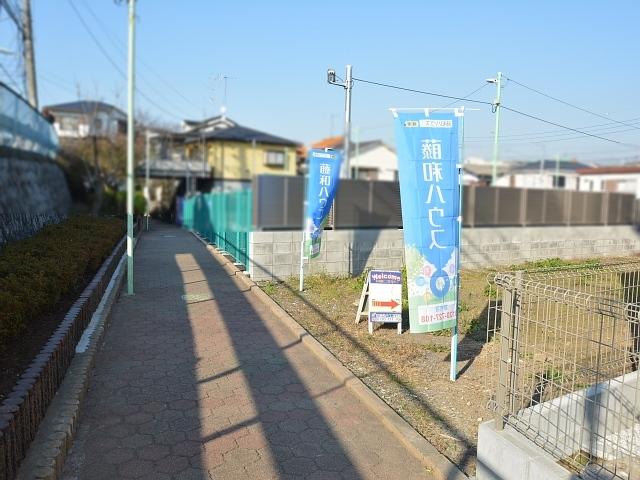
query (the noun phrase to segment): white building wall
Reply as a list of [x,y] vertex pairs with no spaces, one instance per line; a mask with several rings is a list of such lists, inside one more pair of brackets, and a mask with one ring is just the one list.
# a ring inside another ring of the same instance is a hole
[[[542,174],[530,172],[531,173],[521,173],[504,175],[496,180],[496,186],[505,187],[525,188],[536,189],[554,189],[553,185],[555,174],[547,171]],[[565,177],[565,185],[562,189],[571,190],[578,190],[578,175],[560,172],[559,175]]]
[[397,154],[385,146],[379,146],[356,156],[354,155],[350,160],[351,168],[374,169],[378,171],[378,180],[391,181],[395,180],[397,175],[398,167]]
[[595,174],[583,175],[580,177],[579,186],[580,191],[590,191],[597,192],[606,191],[606,182],[616,182],[616,192],[623,193],[631,193],[635,194],[637,198],[640,198],[640,173],[611,173],[609,174]]

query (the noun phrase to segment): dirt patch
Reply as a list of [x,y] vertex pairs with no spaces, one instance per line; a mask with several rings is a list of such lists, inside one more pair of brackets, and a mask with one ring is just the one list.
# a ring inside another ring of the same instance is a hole
[[355,314],[362,285],[362,278],[337,278],[324,275],[315,275],[306,279],[306,290],[301,295],[297,290],[297,278],[285,283],[262,283],[262,288],[356,375],[438,449],[468,474],[474,474],[478,425],[490,417],[486,407],[490,393],[486,388],[485,375],[490,373],[485,360],[486,315],[489,302],[486,277],[487,270],[462,273],[460,312],[460,328],[462,335],[459,344],[459,381],[449,381],[450,355],[450,333],[412,335],[406,332],[408,319],[404,323],[405,334],[398,335],[394,325],[382,326],[369,336],[366,321],[355,325]]

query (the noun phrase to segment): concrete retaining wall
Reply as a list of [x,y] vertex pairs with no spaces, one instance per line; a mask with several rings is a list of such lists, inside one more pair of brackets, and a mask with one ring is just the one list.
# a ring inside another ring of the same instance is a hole
[[71,207],[71,199],[63,171],[58,165],[51,161],[4,158],[0,158],[0,219],[0,245],[10,241],[18,240],[31,236],[47,224],[59,222],[68,215]]
[[[640,236],[633,225],[616,226],[521,227],[497,227],[463,229],[462,248],[462,265],[466,268],[477,268],[508,265],[525,261],[557,257],[563,259],[629,255],[640,251]],[[402,230],[387,229],[383,230],[330,230],[323,232],[321,255],[304,268],[307,273],[326,272],[331,274],[358,275],[367,268],[400,269],[403,264],[404,247]],[[277,232],[253,232],[249,234],[250,275],[255,280],[284,280],[299,273],[301,231],[281,231]]]
[[[616,470],[620,473],[630,467],[626,462],[631,456],[637,457],[639,440],[629,433],[636,423],[640,408],[637,403],[638,372],[632,372],[589,387],[521,410],[516,414],[518,429],[524,429],[535,441],[522,434],[514,427],[506,425],[504,430],[497,430],[494,420],[480,424],[478,442],[478,461],[477,480],[502,480],[508,478],[517,478],[525,480],[563,480],[579,478],[557,463],[558,458],[568,458],[579,452],[590,454],[610,470]],[[606,475],[596,478],[612,478]]]

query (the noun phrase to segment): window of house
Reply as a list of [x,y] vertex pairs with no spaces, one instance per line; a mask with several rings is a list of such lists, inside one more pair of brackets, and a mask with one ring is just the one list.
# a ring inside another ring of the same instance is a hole
[[60,129],[63,131],[77,131],[79,127],[79,123],[77,118],[71,117],[62,117],[60,121]]
[[553,187],[562,188],[564,188],[566,184],[566,177],[564,176],[555,176],[554,174],[553,181]]
[[265,151],[265,165],[271,166],[275,166],[284,167],[285,165],[285,156],[284,152],[280,151]]

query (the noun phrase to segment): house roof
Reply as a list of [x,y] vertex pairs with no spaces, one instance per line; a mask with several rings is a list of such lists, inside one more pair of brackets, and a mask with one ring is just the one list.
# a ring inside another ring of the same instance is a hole
[[562,160],[558,161],[545,159],[546,160],[528,162],[515,167],[512,171],[513,173],[534,172],[540,172],[540,170],[547,171],[554,171],[558,170],[566,172],[577,172],[577,170],[582,169],[589,168],[590,166],[574,160]]
[[237,125],[236,123],[225,115],[219,115],[211,117],[201,120],[189,120],[187,119],[183,120],[183,126],[190,130],[195,130],[208,127],[219,124],[225,127],[229,127]]
[[[317,149],[328,148],[339,150],[344,149],[344,136],[336,136],[334,137],[329,137],[318,141],[314,143],[312,143],[311,148]],[[394,152],[395,150],[381,140],[377,139],[378,140],[372,140],[359,142],[356,149],[356,144],[352,141],[350,145],[350,152],[354,153],[357,149],[361,154],[378,147],[383,146]]]
[[640,173],[640,165],[616,165],[611,166],[601,166],[586,168],[581,168],[576,171],[581,175],[609,174],[636,174]]
[[327,148],[338,149],[342,148],[343,140],[343,136],[332,136],[334,137],[329,137],[318,141],[311,144],[311,148],[318,149]]
[[123,116],[127,116],[124,112],[115,106],[99,101],[74,101],[76,102],[71,102],[47,106],[43,108],[43,111],[56,112],[61,112],[85,114],[97,112],[117,113]]
[[[477,176],[482,176],[484,177],[491,176],[493,172],[493,166],[489,163],[485,164],[463,163],[463,170],[468,173]],[[510,165],[505,163],[501,163],[496,166],[496,171],[497,175],[502,175],[509,172],[514,169],[517,165]]]
[[200,136],[193,136],[187,140],[187,143],[197,142],[203,139],[208,140],[220,140],[244,142],[250,142],[254,141],[258,143],[264,144],[283,145],[296,147],[300,144],[295,141],[239,125],[237,124],[231,127],[205,132]]

